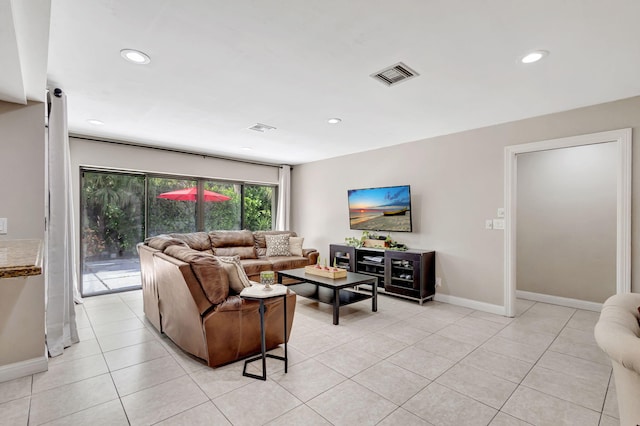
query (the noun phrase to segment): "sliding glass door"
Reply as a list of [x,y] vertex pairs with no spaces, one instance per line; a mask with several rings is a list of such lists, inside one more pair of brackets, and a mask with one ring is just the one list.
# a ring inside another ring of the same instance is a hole
[[82,273],[80,291],[83,296],[87,296],[131,289],[141,288],[139,261],[135,245],[144,239],[144,205],[145,179],[144,175],[94,171],[83,171],[81,177],[81,267]]
[[81,265],[82,273],[80,289],[83,296],[87,296],[140,288],[140,271],[136,245],[147,237],[162,234],[217,230],[231,230],[248,229],[252,231],[272,229],[275,207],[274,186],[216,181],[201,178],[165,176],[86,169],[81,171]]

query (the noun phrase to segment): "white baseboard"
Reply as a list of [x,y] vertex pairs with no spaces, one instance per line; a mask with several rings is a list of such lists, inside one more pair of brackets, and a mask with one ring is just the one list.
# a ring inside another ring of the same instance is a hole
[[552,304],[597,312],[601,312],[602,304],[600,303],[587,301],[544,294],[535,293],[526,291],[516,290],[516,297],[522,299]]
[[6,365],[0,366],[0,383],[48,370],[48,359],[46,355]]
[[493,314],[505,316],[505,307],[503,306],[491,304],[474,300],[443,294],[436,293],[434,297],[435,301],[447,303]]

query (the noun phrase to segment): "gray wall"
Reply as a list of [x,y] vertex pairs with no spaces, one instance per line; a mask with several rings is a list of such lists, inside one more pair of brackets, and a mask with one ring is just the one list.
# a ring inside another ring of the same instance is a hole
[[[44,239],[45,193],[45,129],[44,125],[45,107],[43,103],[31,103],[24,105],[0,102],[0,183],[0,216],[8,219],[8,235],[0,235],[1,240],[30,239]],[[41,366],[46,366],[44,334],[44,275],[23,278],[0,279],[0,368],[0,381],[10,378],[19,377],[13,374],[24,370],[14,366],[21,362],[38,359]]]
[[[349,230],[346,189],[401,184],[410,184],[412,188],[414,233],[395,233],[392,237],[415,248],[433,249],[437,251],[436,272],[444,284],[437,291],[442,294],[503,306],[504,288],[504,258],[503,231],[483,229],[485,220],[496,216],[496,209],[504,204],[504,147],[512,145],[629,127],[633,128],[633,139],[638,140],[640,129],[640,96],[624,100],[408,143],[386,148],[296,166],[292,173],[292,228],[305,237],[305,245],[318,247],[322,256],[328,256],[328,244],[343,242],[346,236],[359,236],[360,232]],[[639,240],[637,220],[640,214],[640,149],[633,152],[633,217],[632,230],[634,242]],[[640,272],[640,252],[633,249],[632,269]],[[632,291],[640,292],[640,273],[633,273]]]
[[192,176],[270,184],[278,184],[278,167],[254,164],[209,157],[200,155],[180,153],[136,146],[88,140],[70,137],[70,147],[72,166],[72,173],[74,180],[74,194],[78,194],[77,189],[78,170],[80,166],[84,166],[159,173],[186,176]]
[[601,303],[616,292],[616,269],[617,145],[613,143],[600,144],[521,154],[517,155],[517,289],[531,292]]
[[45,129],[44,125],[45,107],[43,103],[31,103],[24,105],[0,102],[0,183],[0,216],[8,219],[8,235],[0,235],[0,239],[9,239],[44,238],[45,164]]
[[[415,232],[408,234],[395,233],[392,237],[413,247],[437,249],[437,273],[444,281],[440,293],[503,306],[503,232],[484,230],[484,219],[495,217],[495,209],[503,206],[504,189],[503,154],[504,146],[629,127],[633,128],[633,139],[637,141],[640,129],[640,96],[629,99],[398,145],[392,147],[296,166],[292,172],[292,228],[305,237],[305,246],[319,248],[322,256],[328,256],[328,244],[343,241],[345,236],[360,236],[359,232],[349,230],[346,197],[346,189],[382,185],[408,184],[412,186]],[[3,150],[9,154],[0,156],[0,178],[15,185],[5,185],[0,190],[0,217],[9,217],[10,238],[42,236],[44,156],[42,146],[44,109],[43,104],[33,104],[26,107],[0,103],[0,126]],[[171,166],[173,157],[170,153],[142,150],[133,155],[130,150],[112,147],[100,148],[96,142],[80,146],[72,140],[72,160],[76,164],[144,169],[147,164]],[[634,247],[640,236],[636,218],[640,217],[640,149],[633,152],[632,251],[632,271],[640,271],[640,252]],[[217,163],[201,161],[192,158],[180,163],[196,174],[206,167],[212,177],[218,176]],[[640,292],[640,273],[633,273],[632,291]],[[245,170],[237,170],[237,174],[244,177]],[[274,167],[272,177],[278,174]]]

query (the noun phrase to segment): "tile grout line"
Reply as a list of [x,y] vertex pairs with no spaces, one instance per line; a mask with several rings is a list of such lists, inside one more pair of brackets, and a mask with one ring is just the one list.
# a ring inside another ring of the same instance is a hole
[[[488,338],[481,344],[479,345],[459,360],[433,380],[432,383],[436,383],[436,380],[441,377],[449,371],[454,367],[458,365],[465,359],[473,353],[480,348],[489,340],[497,335],[501,331],[510,324],[507,324]],[[489,405],[470,396],[457,391],[444,384],[437,382],[438,385],[443,386],[448,389],[459,394],[471,399],[474,401],[484,405],[496,411],[496,412],[487,424],[489,425],[501,411],[501,408],[497,409]],[[490,372],[487,372],[481,369],[477,369],[498,378],[503,379]],[[462,317],[464,318],[467,317],[476,311],[473,311],[466,316]],[[512,396],[510,395],[505,401],[505,403]],[[514,391],[517,389],[517,385]]]
[[600,425],[602,423],[602,419],[605,414],[604,411],[608,394],[609,394],[610,388],[609,389],[612,380],[613,374],[613,369],[610,374],[609,379],[607,384],[607,388],[605,392],[605,396],[603,401],[598,424]]
[[[580,309],[574,308],[574,311],[571,315],[565,322],[563,326],[556,334],[553,340],[549,344],[545,350],[532,366],[528,373],[523,378],[514,391],[505,402],[501,408],[504,407],[515,391],[521,386],[526,388],[561,400],[582,408],[596,412],[596,411],[590,408],[566,399],[552,395],[546,393],[534,388],[532,388],[522,383],[529,375],[538,364],[541,358],[549,351],[562,354],[562,353],[554,351],[550,348],[553,344],[560,336],[560,335],[565,328],[573,328],[568,326],[570,321],[579,310]],[[504,413],[521,420],[526,421],[508,413]],[[542,302],[535,302],[527,311],[537,304]],[[606,393],[603,402],[603,407],[606,399]],[[600,413],[600,419],[602,415],[602,410]],[[564,354],[563,355],[571,356],[572,355]],[[561,305],[553,305],[557,307]],[[547,369],[541,366],[539,367]],[[581,359],[581,358],[575,357]]]
[[[528,387],[526,388],[532,389],[527,386],[522,384],[525,379],[538,364],[539,361],[550,348],[553,343],[559,336],[562,331],[567,327],[570,320],[579,310],[575,310],[572,314],[565,322],[563,326],[555,335],[554,339],[549,343],[544,351],[532,365],[525,376],[521,379],[519,383],[517,383],[515,388],[505,400],[505,401],[497,411],[491,421],[501,412],[505,414],[518,419],[526,422],[526,420],[520,418],[512,415],[501,410],[517,390],[521,386]],[[455,364],[437,377],[439,378],[456,365],[460,363],[479,348],[483,345],[478,346],[478,347],[461,359]],[[577,405],[577,406],[594,411],[594,410],[575,403],[574,402],[565,400],[566,402]],[[535,303],[531,305],[528,309],[523,312],[520,316],[531,309],[535,305],[539,302],[535,302]],[[488,406],[487,404],[483,403],[483,402],[469,396],[465,395],[470,398],[477,402],[481,403]],[[495,333],[488,340],[492,337],[496,336],[498,333],[508,326],[507,325]],[[439,384],[446,387],[454,392],[456,389],[452,389],[444,384],[438,383]],[[493,376],[501,378],[490,372],[485,372]],[[483,372],[485,370],[479,369]],[[496,409],[493,407],[489,406],[491,408]],[[434,382],[438,379],[436,378]],[[534,390],[538,391],[535,388]],[[494,351],[489,351],[492,352]],[[554,395],[549,395],[552,396]],[[602,416],[602,411],[601,414]]]
[[[395,355],[398,351],[384,358],[379,358],[379,360],[374,364],[357,373],[351,377],[345,377],[345,379],[325,390],[316,395],[308,401],[301,401],[303,405],[315,412],[317,414],[329,423],[333,425],[329,420],[320,413],[315,410],[310,406],[306,403],[328,392],[341,384],[349,381],[355,384],[355,385],[362,386],[366,389],[391,403],[397,407],[384,417],[377,423],[379,423],[396,411],[402,407],[402,404],[397,404],[394,402],[389,400],[385,397],[379,394],[375,391],[353,380],[353,377],[367,370],[372,368],[381,363],[386,361],[388,357]],[[319,362],[326,367],[329,368],[338,374],[344,377],[342,373],[336,370],[332,367],[324,363],[320,360],[316,359],[316,357],[326,352],[326,351],[314,355],[309,358]],[[392,326],[397,324],[406,320],[407,319],[398,319],[398,320],[384,327],[384,328]],[[430,384],[432,383],[431,379],[425,377],[425,379],[430,380],[430,383],[426,385],[417,392],[407,399],[408,400],[424,389]],[[372,330],[368,330],[366,334],[358,338],[361,338],[372,335],[376,332]],[[331,349],[336,349],[342,346],[346,346],[352,342],[347,341]],[[406,318],[411,318],[415,316],[420,315],[420,313],[416,313]],[[274,381],[276,383],[288,392],[288,390],[278,383]],[[272,421],[286,414],[286,412],[276,418],[271,420]],[[287,413],[291,411],[298,407],[295,407],[291,410],[287,411]],[[422,418],[413,413],[411,413],[421,419]],[[397,366],[400,368],[406,369],[401,366]],[[409,347],[413,345],[406,345]],[[293,396],[298,399],[294,394]],[[434,334],[430,333],[429,335]]]
[[[436,380],[444,375],[481,346],[482,344],[472,350],[464,356],[459,360],[454,362],[451,366],[446,369],[436,377],[433,379],[423,376],[421,376],[431,381],[402,404],[397,407],[401,408],[405,403],[430,386],[435,383],[448,389],[451,391],[463,396],[488,407],[494,410],[496,409],[490,406],[483,402],[462,393],[442,383],[436,382]],[[448,324],[440,330],[445,328],[450,325],[455,324],[461,319],[469,317],[476,310],[472,310],[472,311],[453,322]],[[436,330],[436,332],[431,333],[423,339],[413,343],[413,344],[409,346],[413,346],[417,343],[424,340],[433,335],[435,335],[446,338],[446,336],[439,335]],[[430,424],[430,422],[417,414],[409,411],[412,414],[425,421]],[[425,351],[430,354],[437,356],[453,361],[453,360],[447,358],[440,355]],[[464,343],[459,341],[455,339],[447,338],[459,343]],[[492,419],[492,421],[495,416],[500,411],[496,411],[496,413]],[[404,369],[410,371],[402,366],[397,366]],[[494,335],[498,333],[501,330],[494,332]]]
[[[287,411],[265,422],[268,423],[278,419],[298,408],[304,406],[311,410],[323,419],[330,423],[332,423],[320,413],[306,403],[332,390],[336,387],[348,381],[358,386],[362,386],[366,389],[395,406],[393,410],[377,421],[377,423],[381,422],[388,418],[404,406],[402,405],[410,400],[430,386],[440,378],[455,367],[461,365],[469,357],[484,345],[487,341],[496,336],[502,331],[509,326],[512,322],[505,324],[495,322],[503,326],[495,331],[480,344],[439,374],[432,380],[420,374],[417,375],[423,377],[430,381],[426,385],[422,387],[417,391],[412,393],[402,404],[398,404],[379,394],[374,390],[355,381],[354,377],[384,362],[389,362],[388,359],[404,349],[415,347],[415,345],[433,335],[447,338],[460,343],[464,343],[446,336],[431,332],[426,336],[419,340],[410,344],[400,341],[405,347],[388,355],[383,358],[380,358],[372,365],[343,380],[327,389],[305,402],[300,399],[295,395],[290,392],[279,382],[272,379],[268,379],[279,386],[279,387],[301,403]],[[502,410],[506,404],[520,387],[531,388],[522,384],[526,378],[530,375],[532,370],[537,366],[544,355],[549,352],[555,352],[550,349],[554,342],[559,338],[561,333],[567,328],[582,331],[581,329],[572,327],[569,324],[571,320],[580,310],[575,310],[564,323],[560,330],[554,334],[554,337],[541,354],[531,366],[523,377],[502,404],[500,408],[496,410],[495,408],[485,403],[449,387],[439,383],[438,384],[445,387],[451,391],[471,399],[496,411],[489,423],[493,421],[501,412],[507,415],[515,418],[519,418],[503,411]],[[140,317],[132,307],[128,305],[125,300],[120,297],[121,302],[136,316],[134,317],[143,323],[143,330],[151,333],[152,338],[151,342],[158,342],[168,354],[178,365],[185,374],[197,387],[197,388],[207,396],[207,400],[214,406],[227,421],[231,422],[225,413],[208,396],[204,390],[192,376],[192,372],[189,371],[176,356],[164,343],[162,337],[151,331],[149,325],[144,321],[144,317]],[[94,324],[90,316],[87,312],[86,306],[81,306],[93,333],[103,361],[107,367],[107,371],[110,376],[111,381],[116,391],[116,394],[120,402],[120,406],[127,420],[130,424],[129,416],[124,407],[120,393],[115,383],[113,373],[106,362],[105,354],[102,345],[95,334]],[[364,330],[364,334],[358,335],[357,339],[370,337],[380,330],[400,324],[424,313],[416,311],[407,317],[400,318],[392,316],[394,320],[390,323],[383,322],[383,324],[378,331],[377,325],[371,327],[367,326]],[[335,371],[342,376],[345,376],[332,367],[323,363],[316,358],[323,354],[348,345],[352,342],[348,340],[334,347],[330,348],[325,351],[311,355],[299,350],[299,351],[306,359],[313,360],[320,362],[327,367]],[[610,391],[609,386],[612,380],[612,373],[610,373],[605,395],[599,415],[600,421],[604,416],[604,406],[606,402],[606,398]],[[31,408],[34,384],[34,378],[32,374],[31,378],[30,389],[31,389],[28,414],[28,420],[31,416]],[[445,327],[455,324],[462,319],[471,317],[477,311],[471,310],[464,315],[453,322],[447,324]],[[154,357],[153,359],[147,360],[125,367],[126,368],[133,366],[147,363],[159,359]],[[483,369],[479,368],[478,370],[495,377],[505,380],[510,381]],[[191,407],[174,414],[167,419],[175,417],[196,407]],[[76,413],[96,407],[92,406],[63,416],[63,418],[70,416]],[[249,382],[240,387],[224,393],[218,396],[224,395],[247,386],[251,383]],[[429,423],[428,420],[411,411],[407,412]],[[525,313],[530,311],[538,302],[536,302],[527,308],[520,316]],[[583,408],[588,409],[588,407],[584,407],[571,401],[568,401],[563,398],[558,398],[560,399]],[[392,363],[393,365],[413,373],[412,371],[403,366]],[[140,343],[129,345],[117,349],[121,349],[144,343],[149,341],[145,341]],[[318,331],[324,334],[331,330],[327,329]],[[76,359],[82,359],[91,355],[87,355]],[[198,407],[207,403],[206,402],[196,405]],[[149,387],[135,391],[138,392],[141,390],[149,389]],[[502,355],[512,358],[513,357],[503,354]],[[161,384],[173,379],[163,381]],[[159,422],[166,420],[162,418]],[[546,395],[554,396],[541,392]],[[179,376],[184,378],[184,375]],[[134,300],[132,297],[130,301]],[[99,304],[94,306],[101,306]],[[120,369],[113,371],[120,371]],[[424,332],[425,330],[419,329]],[[563,355],[572,356],[567,354]],[[104,304],[106,307],[108,304]],[[364,351],[370,354],[370,352]],[[158,384],[154,384],[156,387]],[[525,420],[519,419],[525,422]],[[467,327],[459,326],[465,328]]]
[[[529,369],[517,385],[516,387],[507,398],[500,408],[499,412],[502,412],[502,410],[507,403],[521,386],[531,389],[527,386],[523,384],[524,381],[538,364],[539,361],[549,349],[557,338],[575,312],[574,312],[564,325],[561,330],[557,332],[554,338],[547,346],[540,356],[536,360]],[[519,316],[521,317],[525,313],[529,311],[533,306],[540,302],[535,302]],[[525,420],[506,412],[503,412],[506,414],[523,421],[529,423]]]

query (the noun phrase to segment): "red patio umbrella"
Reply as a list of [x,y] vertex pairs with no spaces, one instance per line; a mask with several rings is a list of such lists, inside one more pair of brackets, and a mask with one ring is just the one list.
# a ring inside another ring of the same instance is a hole
[[[197,187],[193,187],[189,188],[183,189],[162,193],[156,197],[161,198],[174,200],[181,201],[196,201],[197,197]],[[230,200],[232,198],[212,191],[204,190],[204,201],[209,202],[218,202]]]

